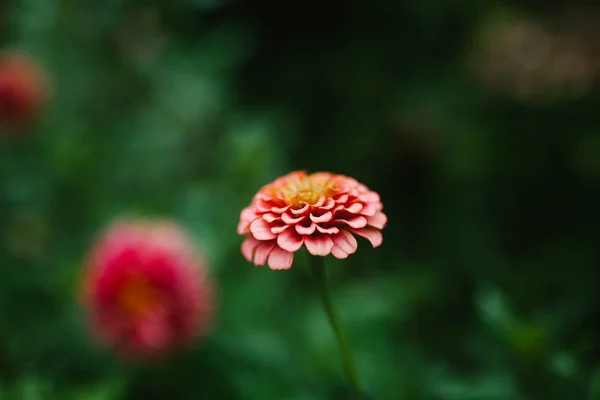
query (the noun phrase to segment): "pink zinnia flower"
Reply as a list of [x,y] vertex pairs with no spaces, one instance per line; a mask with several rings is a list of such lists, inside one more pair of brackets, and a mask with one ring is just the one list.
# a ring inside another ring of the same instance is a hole
[[204,264],[197,254],[185,233],[172,223],[134,220],[123,220],[112,225],[101,235],[92,249],[85,271],[83,301],[88,312],[91,328],[101,342],[118,350],[121,355],[128,357],[162,355],[180,346],[188,344],[197,336],[205,331],[212,307],[210,284],[204,272]]
[[242,252],[245,258],[256,265],[264,265],[267,261],[271,269],[289,269],[292,264],[295,252],[305,245],[309,253],[316,256],[325,256],[331,253],[335,258],[344,259],[357,250],[357,242],[354,235],[362,236],[370,241],[374,248],[382,244],[382,235],[380,231],[385,227],[387,221],[379,195],[354,179],[346,176],[324,172],[308,174],[302,171],[296,171],[284,176],[265,186],[255,195],[251,204],[242,211],[237,233],[247,236],[242,245]]

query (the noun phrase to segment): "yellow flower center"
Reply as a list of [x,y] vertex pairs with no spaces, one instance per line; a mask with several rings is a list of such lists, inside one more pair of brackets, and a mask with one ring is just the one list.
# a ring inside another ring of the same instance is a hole
[[151,286],[149,282],[143,277],[135,275],[130,278],[130,279],[123,287],[119,297],[119,302],[123,310],[129,315],[133,317],[138,317],[146,315],[156,308],[159,301],[158,293],[155,288]]
[[328,174],[316,173],[314,174],[301,176],[292,178],[285,186],[282,191],[285,198],[288,203],[295,207],[301,207],[303,203],[314,204],[322,197],[328,197],[331,193],[333,184]]

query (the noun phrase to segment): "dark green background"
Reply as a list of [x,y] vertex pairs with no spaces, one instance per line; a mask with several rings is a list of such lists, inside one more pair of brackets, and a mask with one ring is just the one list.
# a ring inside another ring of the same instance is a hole
[[[240,255],[236,226],[240,212],[260,186],[293,169],[324,170],[351,175],[380,193],[389,219],[382,247],[374,249],[362,240],[357,253],[344,262],[329,259],[336,300],[358,361],[360,374],[375,400],[600,400],[599,256],[600,144],[599,94],[593,78],[572,77],[566,82],[552,72],[558,56],[572,53],[569,42],[558,45],[533,69],[520,60],[539,53],[546,43],[531,32],[495,59],[477,63],[522,22],[539,20],[554,38],[573,31],[584,39],[590,68],[598,71],[597,10],[559,1],[496,2],[485,0],[352,0],[289,2],[233,0],[74,1],[13,0],[1,2],[1,42],[6,49],[21,49],[46,68],[53,94],[37,127],[29,134],[0,140],[0,400],[215,399],[297,400],[349,398],[336,347],[301,257],[289,272],[275,272],[248,264]],[[158,369],[122,366],[87,338],[75,297],[82,260],[97,231],[121,213],[172,216],[187,228],[211,260],[210,269],[219,288],[217,320],[210,338]],[[486,34],[494,39],[476,51]]]

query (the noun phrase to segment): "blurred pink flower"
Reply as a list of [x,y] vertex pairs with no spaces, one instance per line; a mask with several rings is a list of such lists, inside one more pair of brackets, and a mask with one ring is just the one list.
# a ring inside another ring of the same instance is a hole
[[212,309],[211,285],[204,271],[204,263],[192,246],[185,232],[172,223],[160,221],[122,220],[113,224],[98,239],[91,252],[85,271],[83,298],[92,330],[101,342],[117,350],[122,356],[131,357],[162,355],[189,343],[197,336],[205,332]]
[[294,171],[263,187],[254,197],[251,204],[242,211],[237,233],[247,236],[241,247],[242,253],[247,260],[261,266],[268,262],[269,267],[274,270],[291,268],[295,252],[305,245],[309,253],[316,256],[325,256],[331,253],[335,258],[344,259],[357,250],[357,242],[354,235],[362,236],[370,241],[374,248],[382,244],[382,235],[380,231],[385,227],[387,220],[379,195],[354,179],[346,176],[324,172],[308,174],[302,171]]

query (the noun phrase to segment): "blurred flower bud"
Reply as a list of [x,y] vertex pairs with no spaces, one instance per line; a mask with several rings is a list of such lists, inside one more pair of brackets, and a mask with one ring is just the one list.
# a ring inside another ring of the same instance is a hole
[[43,106],[47,96],[47,87],[45,78],[35,62],[22,55],[14,53],[6,53],[0,56],[0,131],[24,128],[37,118]]

